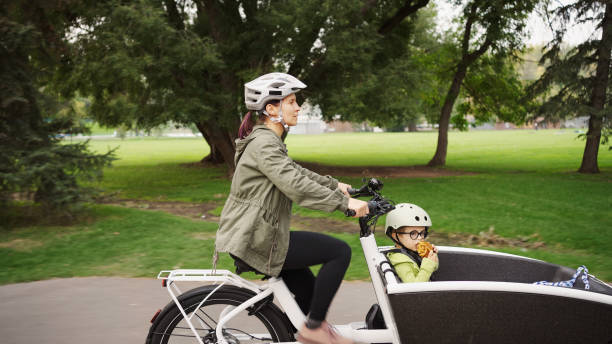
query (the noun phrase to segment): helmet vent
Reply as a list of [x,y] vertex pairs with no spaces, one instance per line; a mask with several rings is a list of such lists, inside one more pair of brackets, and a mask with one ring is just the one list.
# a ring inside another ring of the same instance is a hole
[[427,221],[428,220],[427,216],[424,216],[424,220]]
[[281,82],[278,82],[271,84],[270,87],[275,88],[279,88],[285,85],[286,84]]
[[419,216],[415,216],[415,220],[417,221],[421,221],[420,220]]

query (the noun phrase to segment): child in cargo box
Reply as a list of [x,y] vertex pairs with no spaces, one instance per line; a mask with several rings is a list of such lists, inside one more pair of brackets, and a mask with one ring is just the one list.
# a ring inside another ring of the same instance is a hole
[[386,223],[386,233],[395,243],[396,249],[387,253],[387,258],[393,266],[398,276],[402,282],[426,282],[430,280],[432,273],[438,269],[439,263],[437,252],[435,245],[424,258],[417,253],[417,244],[422,241],[427,237],[429,228],[432,224],[431,219],[425,210],[416,205],[407,203],[397,204],[395,209],[387,214]]

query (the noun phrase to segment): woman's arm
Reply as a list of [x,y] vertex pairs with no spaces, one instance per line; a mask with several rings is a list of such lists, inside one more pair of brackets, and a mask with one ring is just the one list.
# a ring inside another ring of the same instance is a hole
[[308,169],[303,167],[294,161],[292,160],[293,165],[299,170],[301,174],[330,189],[335,190],[338,186],[339,181],[329,175],[323,176]]
[[[293,201],[301,206],[309,208],[331,212],[335,210],[345,211],[347,209],[349,198],[344,195],[341,190],[337,189],[333,190],[325,186],[310,178],[302,172],[277,143],[265,139],[261,140],[256,139],[250,144],[256,153],[254,156],[260,171],[278,188],[288,197]],[[312,174],[317,174],[311,171]]]

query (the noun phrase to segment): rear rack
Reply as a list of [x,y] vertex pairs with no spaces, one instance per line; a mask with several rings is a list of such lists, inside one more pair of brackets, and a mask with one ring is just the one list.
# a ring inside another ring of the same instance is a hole
[[257,293],[261,291],[260,286],[237,275],[227,270],[199,269],[178,269],[176,270],[166,270],[162,271],[158,274],[157,279],[166,280],[168,284],[172,284],[172,282],[213,282],[213,284],[221,283],[226,284],[230,284],[249,289]]

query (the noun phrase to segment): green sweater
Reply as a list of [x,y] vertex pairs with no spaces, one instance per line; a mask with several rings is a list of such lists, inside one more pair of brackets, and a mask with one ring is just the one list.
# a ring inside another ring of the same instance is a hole
[[430,280],[432,273],[438,269],[439,263],[427,258],[423,258],[420,267],[412,258],[405,254],[397,252],[391,252],[387,254],[388,259],[395,269],[397,274],[403,283],[412,282],[426,282]]

